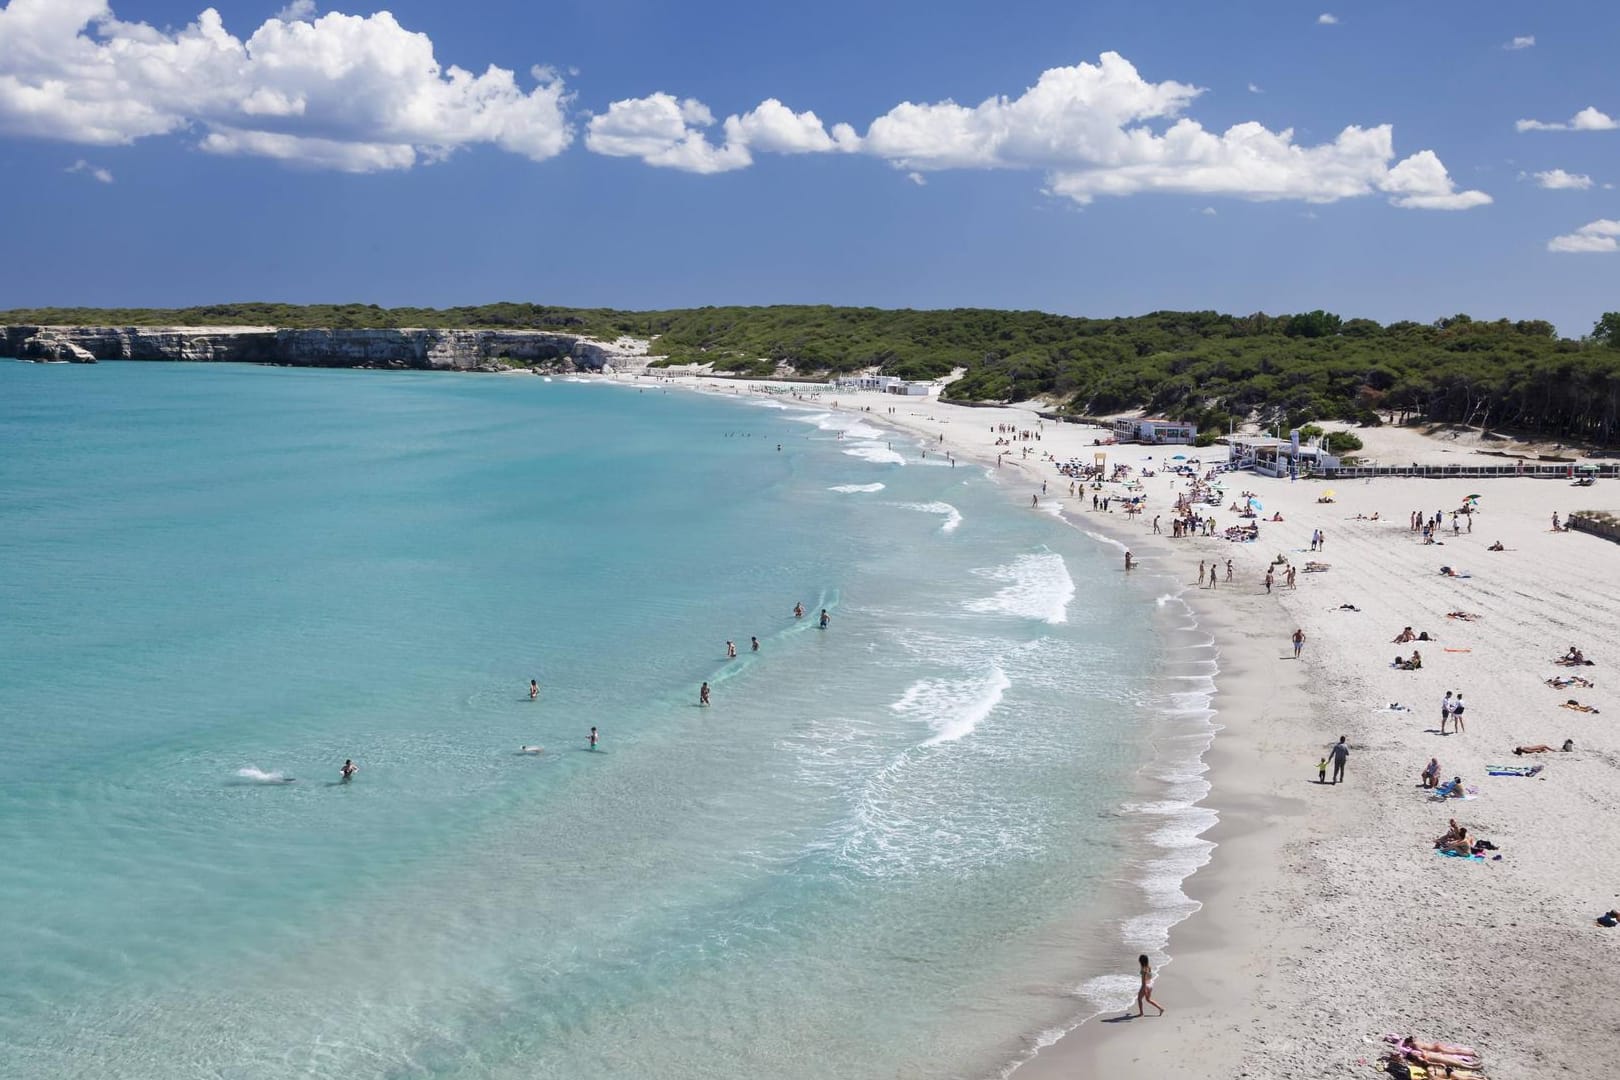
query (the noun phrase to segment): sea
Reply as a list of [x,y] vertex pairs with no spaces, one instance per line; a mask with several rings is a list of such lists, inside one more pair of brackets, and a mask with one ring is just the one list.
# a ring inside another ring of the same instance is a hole
[[1127,577],[1118,543],[1030,502],[1031,485],[805,395],[705,394],[649,380],[136,363],[0,365],[0,1073],[13,1080],[45,1078],[794,1078],[1002,1077],[1078,1022],[1131,1000],[1137,952],[1163,956],[1167,928],[1196,909],[1181,882],[1209,856],[1202,755],[1214,728],[1214,645],[1151,562]]

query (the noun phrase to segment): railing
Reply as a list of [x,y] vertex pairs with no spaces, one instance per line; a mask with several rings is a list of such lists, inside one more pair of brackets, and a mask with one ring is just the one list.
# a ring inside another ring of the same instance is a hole
[[1484,479],[1510,477],[1574,480],[1583,477],[1620,478],[1620,465],[1606,464],[1591,468],[1562,464],[1525,464],[1521,465],[1421,465],[1399,466],[1345,466],[1334,469],[1317,469],[1310,472],[1313,477],[1326,480],[1346,480],[1382,476],[1448,479]]

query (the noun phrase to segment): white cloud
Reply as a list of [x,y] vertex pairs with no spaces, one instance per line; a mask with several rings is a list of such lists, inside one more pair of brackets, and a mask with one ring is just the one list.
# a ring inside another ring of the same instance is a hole
[[678,100],[668,93],[657,92],[645,97],[611,102],[607,112],[589,119],[585,141],[588,150],[609,156],[638,157],[649,164],[700,173],[717,173],[751,166],[754,151],[789,154],[855,150],[860,140],[849,124],[835,124],[829,132],[814,112],[796,113],[773,97],[745,114],[728,116],[722,125],[723,142],[711,144],[701,129],[715,124],[712,112],[702,103],[693,99]]
[[1335,25],[1339,23],[1338,17],[1330,13],[1323,13],[1316,18],[1319,25]]
[[63,171],[72,174],[87,174],[102,184],[114,184],[114,176],[109,170],[92,165],[84,159],[80,159]]
[[1203,216],[1216,216],[1218,212],[1214,207],[1208,206],[1204,206],[1200,212]]
[[1609,253],[1620,251],[1620,220],[1601,219],[1582,226],[1573,233],[1555,237],[1547,242],[1547,251],[1561,253]]
[[1539,186],[1546,189],[1565,189],[1584,190],[1592,187],[1593,181],[1589,176],[1582,174],[1573,174],[1561,169],[1553,169],[1532,174]]
[[1391,194],[1391,203],[1399,207],[1418,209],[1463,210],[1491,203],[1491,197],[1480,191],[1457,191],[1443,164],[1432,151],[1424,150],[1412,155],[1390,169],[1380,188]]
[[175,31],[118,21],[105,0],[12,0],[0,13],[0,133],[115,146],[153,135],[202,131],[201,147],[210,152],[269,156],[314,166],[364,172],[439,160],[462,146],[487,143],[538,161],[560,154],[573,138],[565,114],[568,97],[562,82],[541,69],[530,73],[536,85],[525,91],[512,71],[492,66],[479,74],[438,63],[429,37],[403,29],[388,11],[362,17],[331,12],[316,18],[314,4],[295,0],[243,41],[227,31],[217,10],[207,9],[190,25]]
[[1249,92],[1253,94],[1263,94],[1264,90],[1256,84],[1252,82],[1249,82],[1247,87]]
[[[1395,157],[1391,127],[1348,127],[1331,143],[1305,147],[1294,143],[1292,129],[1275,132],[1250,121],[1216,134],[1179,115],[1203,90],[1175,82],[1149,83],[1123,57],[1105,52],[1097,63],[1048,70],[1019,98],[993,97],[972,108],[947,101],[935,104],[903,103],[870,124],[861,149],[911,171],[953,168],[1029,168],[1047,171],[1046,190],[1084,204],[1099,195],[1127,195],[1145,191],[1232,196],[1256,200],[1295,199],[1321,203],[1385,191],[1397,207],[1459,209],[1490,203],[1490,196],[1478,191],[1458,192],[1440,161],[1431,151],[1422,151],[1391,167]],[[1160,133],[1144,123],[1149,120],[1171,121]]]
[[913,171],[906,174],[908,180],[918,186],[927,186],[927,180],[922,174],[915,171]]
[[1588,106],[1577,113],[1567,122],[1547,122],[1531,119],[1520,119],[1516,124],[1517,132],[1544,131],[1580,130],[1586,131],[1611,130],[1620,126],[1614,119],[1592,106]]
[[1536,40],[1533,35],[1527,35],[1523,36],[1516,36],[1509,42],[1502,46],[1505,50],[1514,51],[1530,48],[1535,46]]

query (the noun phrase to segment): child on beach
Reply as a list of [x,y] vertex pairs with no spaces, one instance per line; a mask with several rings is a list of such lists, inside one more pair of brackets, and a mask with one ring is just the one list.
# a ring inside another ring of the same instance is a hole
[[1317,767],[1319,779],[1318,780],[1319,784],[1327,784],[1327,777],[1328,759],[1324,755],[1319,761]]

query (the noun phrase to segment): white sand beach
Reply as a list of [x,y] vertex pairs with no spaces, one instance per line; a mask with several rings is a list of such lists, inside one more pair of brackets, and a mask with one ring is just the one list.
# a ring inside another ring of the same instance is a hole
[[[1620,1043],[1614,1000],[1620,990],[1620,930],[1597,927],[1595,917],[1620,905],[1620,700],[1613,672],[1620,664],[1620,546],[1586,534],[1550,531],[1553,512],[1620,509],[1620,484],[1609,479],[1582,490],[1556,479],[1448,480],[1385,478],[1332,485],[1237,474],[1224,477],[1216,533],[1239,521],[1230,506],[1240,491],[1255,491],[1264,506],[1258,542],[1151,534],[1155,515],[1167,533],[1180,478],[1146,478],[1147,511],[1136,518],[1093,510],[1090,496],[1072,499],[1048,457],[1157,468],[1178,451],[1209,465],[1225,460],[1225,448],[1095,447],[1099,429],[1041,421],[1030,408],[963,408],[927,398],[823,392],[815,405],[870,411],[871,419],[922,435],[944,451],[995,467],[999,423],[1041,432],[1040,442],[1017,442],[998,473],[1008,486],[1038,493],[1043,479],[1068,518],[1126,542],[1144,573],[1174,578],[1222,650],[1217,702],[1222,729],[1207,757],[1219,824],[1206,835],[1220,846],[1185,888],[1204,908],[1173,930],[1156,992],[1168,1015],[1081,1026],[1018,1069],[1023,1077],[1303,1077],[1371,1075],[1388,1032],[1470,1044],[1482,1052],[1486,1076],[1603,1076]],[[1361,429],[1366,458],[1395,462],[1502,464],[1459,439],[1432,438],[1410,429]],[[1433,844],[1451,817],[1497,846],[1481,861],[1437,856]],[[1460,776],[1470,799],[1435,802],[1420,785],[1419,772],[1435,756],[1443,779]],[[1342,734],[1351,748],[1344,784],[1317,784],[1316,762]],[[1446,690],[1464,694],[1466,732],[1439,734],[1440,703]],[[1279,554],[1300,571],[1313,558],[1330,568],[1298,575],[1296,589],[1261,582]],[[1439,544],[1428,545],[1408,527],[1411,512],[1447,514]],[[1453,536],[1450,515],[1471,493],[1481,495],[1471,530]],[[1569,740],[1575,750],[1515,757],[1515,746]],[[702,379],[713,393],[754,394],[759,384]],[[1568,669],[1552,662],[1574,644],[1595,666]],[[1215,588],[1194,584],[1200,561],[1223,564]],[[1489,765],[1543,766],[1534,777],[1488,775]],[[1573,674],[1595,684],[1554,689],[1545,680]],[[1391,641],[1408,625],[1432,640],[1399,645]],[[1420,671],[1390,665],[1421,649]],[[1289,639],[1298,627],[1307,639],[1297,663]],[[1119,974],[1134,974],[1134,956],[1121,955]],[[1309,551],[1314,530],[1324,531],[1323,551]],[[1596,713],[1561,707],[1573,698]],[[1316,501],[1331,485],[1335,502]]]

